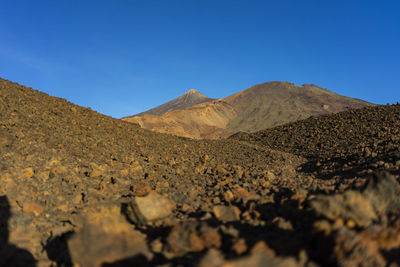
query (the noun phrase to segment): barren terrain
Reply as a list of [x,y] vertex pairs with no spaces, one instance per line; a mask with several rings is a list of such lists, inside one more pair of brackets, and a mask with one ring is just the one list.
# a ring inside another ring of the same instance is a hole
[[[298,86],[288,82],[270,82],[256,85],[228,97],[195,105],[190,101],[180,107],[187,106],[183,108],[174,108],[168,112],[160,114],[151,113],[125,118],[126,121],[138,123],[141,127],[159,132],[200,139],[213,139],[224,138],[238,132],[252,132],[269,128],[313,116],[338,112],[373,105],[373,104],[357,99],[343,96],[311,84],[306,84]],[[171,107],[170,103],[177,100],[173,100],[161,106]],[[186,94],[178,98],[181,104]]]
[[229,139],[217,140],[196,140],[148,131],[134,124],[104,116],[87,108],[77,106],[65,100],[1,79],[0,90],[0,266],[273,266],[400,266],[400,105],[367,107],[335,114],[315,117],[252,134],[238,134]]

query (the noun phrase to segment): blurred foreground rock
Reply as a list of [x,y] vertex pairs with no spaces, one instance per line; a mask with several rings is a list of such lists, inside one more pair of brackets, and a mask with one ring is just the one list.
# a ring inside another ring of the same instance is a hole
[[129,224],[121,214],[120,210],[120,206],[114,205],[109,206],[104,206],[96,207],[88,211],[88,215],[84,219],[84,223],[82,227],[78,232],[74,234],[68,242],[69,249],[73,263],[80,266],[91,266],[96,267],[108,262],[108,263],[139,255],[145,256],[149,261],[153,257],[148,248],[144,235],[138,231],[134,230],[133,226]]

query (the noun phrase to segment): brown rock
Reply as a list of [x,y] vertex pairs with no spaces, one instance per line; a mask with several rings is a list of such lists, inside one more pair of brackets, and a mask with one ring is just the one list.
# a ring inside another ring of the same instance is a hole
[[221,238],[217,230],[207,226],[206,224],[199,225],[195,223],[188,222],[188,223],[179,224],[174,226],[167,238],[168,250],[173,253],[174,257],[179,257],[184,255],[190,252],[198,252],[211,247],[219,248],[221,245]]
[[[8,242],[11,244],[18,246],[18,248],[24,249],[28,251],[37,259],[42,256],[43,251],[41,243],[42,237],[41,233],[37,230],[36,225],[33,221],[28,220],[26,217],[19,213],[18,215],[10,219],[10,226],[8,230],[9,231],[8,236],[9,237]],[[0,247],[6,244],[2,243]]]
[[225,201],[229,203],[231,201],[235,198],[234,197],[233,193],[229,190],[225,192],[224,192],[223,196]]
[[286,230],[293,231],[294,229],[291,222],[281,217],[275,217],[272,221],[272,222],[277,224],[278,227],[284,230]]
[[259,195],[254,192],[250,192],[244,188],[239,186],[240,185],[236,185],[234,186],[234,190],[233,192],[234,198],[241,199],[245,201],[253,200],[257,200],[261,197]]
[[185,212],[189,212],[191,210],[191,206],[187,205],[188,204],[183,204],[181,208],[182,211]]
[[167,238],[167,243],[170,251],[176,256],[182,256],[189,252],[197,252],[202,251],[205,247],[201,239],[198,235],[195,229],[188,224],[184,225],[178,225],[174,227],[170,233]]
[[374,174],[368,181],[368,183],[364,191],[362,192],[363,196],[367,198],[376,212],[383,213],[393,211],[400,211],[400,197],[399,199],[400,191],[400,185],[393,176],[386,172],[380,172]]
[[0,137],[0,146],[2,146],[6,144],[7,144],[8,140],[4,138]]
[[142,255],[149,260],[153,257],[149,251],[145,240],[145,236],[139,232],[133,229],[131,225],[126,221],[120,213],[120,207],[117,205],[110,205],[108,206],[100,206],[88,211],[88,216],[83,220],[85,221],[83,227],[68,240],[68,245],[72,261],[75,265],[84,266],[100,266],[105,263],[111,263],[126,258],[138,255]]
[[236,260],[229,261],[222,265],[224,267],[250,267],[248,266],[257,267],[266,267],[264,266],[273,267],[300,267],[301,265],[297,263],[297,261],[293,258],[275,258],[271,257],[264,253],[256,253],[249,256],[243,257]]
[[240,211],[237,207],[232,205],[230,206],[216,205],[218,206],[214,206],[213,211],[216,218],[223,222],[227,222],[236,221],[240,219]]
[[73,263],[82,266],[100,266],[105,263],[112,263],[112,262],[137,255],[143,255],[148,259],[152,258],[148,250],[145,239],[141,233],[133,230],[123,233],[115,233],[105,232],[103,229],[99,228],[95,225],[87,225],[73,236],[68,242],[69,249]]
[[46,208],[42,205],[36,202],[31,202],[24,204],[23,207],[23,212],[31,212],[35,214],[35,216],[39,216],[45,209]]
[[266,174],[266,178],[270,180],[274,180],[276,177],[274,173],[270,171],[267,171]]
[[221,237],[217,229],[207,226],[209,225],[203,224],[202,224],[199,230],[200,236],[203,241],[204,246],[208,248],[212,247],[219,248],[221,247],[222,243]]
[[237,255],[241,255],[245,253],[247,250],[247,245],[245,239],[241,238],[239,238],[239,239],[235,241],[232,247],[232,249]]
[[219,250],[212,248],[210,249],[209,249],[205,256],[200,260],[199,267],[218,267],[222,266],[225,261],[224,262],[224,258],[222,254]]
[[91,170],[89,174],[89,177],[94,178],[98,178],[98,177],[106,175],[106,173],[108,170],[108,166],[104,165],[98,165],[94,163],[91,163],[90,166]]
[[132,186],[132,190],[135,195],[139,197],[142,197],[148,195],[152,190],[151,186],[144,182],[141,182]]
[[357,234],[353,231],[348,229],[349,228],[342,227],[336,236],[335,243],[334,254],[338,261],[340,266],[388,266],[384,258],[380,252],[379,247],[373,240],[363,239],[363,237]]
[[155,240],[151,242],[150,246],[152,251],[156,253],[161,253],[163,248],[163,244],[159,238],[155,239]]
[[231,178],[218,182],[216,186],[215,185],[215,189],[217,189],[221,188],[230,183],[232,183],[233,180]]
[[164,219],[171,215],[171,213],[175,206],[175,203],[168,199],[163,197],[155,192],[151,192],[147,195],[142,197],[136,197],[128,206],[128,215],[130,219],[134,222],[139,225],[143,225]]
[[330,196],[319,196],[311,202],[311,205],[317,213],[324,216],[329,219],[334,221],[340,218],[344,220],[351,220],[355,222],[358,226],[365,227],[371,224],[373,220],[377,218],[375,213],[370,203],[361,193],[354,191],[347,191],[342,194],[338,194]]
[[18,178],[21,179],[29,179],[33,177],[34,175],[34,170],[31,168],[26,168],[23,172]]
[[251,254],[254,254],[262,252],[266,254],[271,257],[274,257],[276,254],[276,252],[272,249],[263,241],[258,241],[251,249]]

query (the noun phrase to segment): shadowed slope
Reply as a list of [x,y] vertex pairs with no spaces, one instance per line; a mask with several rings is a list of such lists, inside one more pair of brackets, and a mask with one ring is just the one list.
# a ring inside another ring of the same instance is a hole
[[249,134],[243,134],[233,138],[284,151],[308,157],[327,157],[336,155],[347,154],[352,151],[372,150],[380,147],[393,148],[400,145],[400,105],[393,105],[391,106],[376,106],[342,112],[335,114],[314,117],[283,125]]

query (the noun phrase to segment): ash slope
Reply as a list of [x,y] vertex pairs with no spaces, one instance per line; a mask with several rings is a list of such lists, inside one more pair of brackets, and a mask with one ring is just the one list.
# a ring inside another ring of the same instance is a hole
[[[362,264],[382,266],[398,263],[400,221],[398,200],[399,184],[392,176],[377,174],[374,179],[369,179],[368,172],[350,174],[309,172],[306,168],[314,160],[266,148],[264,143],[234,140],[198,141],[161,134],[142,129],[136,125],[108,117],[6,80],[0,80],[0,196],[0,214],[2,226],[0,233],[0,264],[26,266],[34,260],[41,266],[61,265],[102,266],[162,265],[209,266],[343,266]],[[391,153],[379,131],[374,138],[379,144],[371,147],[371,153]],[[398,165],[380,161],[373,170],[388,170],[398,178]],[[371,154],[367,159],[371,162],[380,158]]]
[[224,138],[236,132],[252,132],[313,116],[331,113],[368,106],[373,104],[364,101],[339,95],[314,85],[297,86],[287,82],[269,82],[254,86],[228,97],[214,101],[207,102],[184,109],[178,109],[160,116],[150,116],[128,118],[127,121],[136,122],[144,128],[156,131],[194,138]]
[[194,89],[191,89],[184,94],[166,103],[141,113],[134,115],[126,117],[124,119],[133,117],[138,116],[142,116],[146,114],[158,116],[160,116],[167,112],[173,111],[174,110],[187,108],[201,103],[212,101],[213,99],[206,96],[198,91]]

